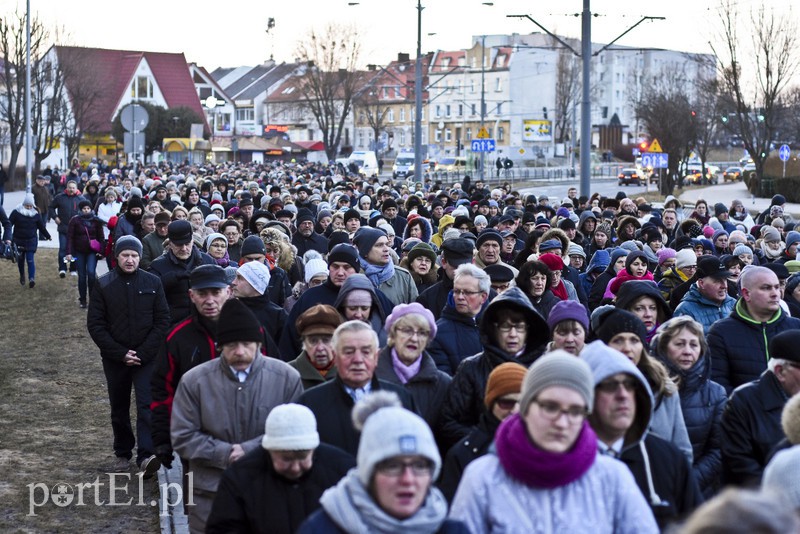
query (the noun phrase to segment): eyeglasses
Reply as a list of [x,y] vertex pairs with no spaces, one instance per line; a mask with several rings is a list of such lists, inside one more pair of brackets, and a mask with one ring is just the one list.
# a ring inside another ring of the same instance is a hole
[[519,399],[507,398],[499,398],[494,402],[498,407],[504,410],[511,410],[519,403]]
[[331,344],[332,336],[330,335],[311,335],[307,337],[306,336],[306,340],[311,346],[315,346],[321,343],[327,345]]
[[431,462],[423,459],[408,461],[399,460],[388,460],[377,464],[376,471],[385,476],[394,478],[399,477],[404,474],[407,468],[410,468],[412,472],[415,476],[431,476],[433,467]]
[[492,287],[495,291],[500,292],[504,291],[509,288],[510,283],[507,283],[503,284],[493,284]]
[[554,421],[561,417],[561,415],[566,415],[567,419],[570,424],[577,424],[583,421],[587,414],[587,410],[585,407],[577,406],[571,406],[568,408],[562,408],[558,403],[550,401],[543,401],[533,400],[532,402],[539,406],[541,412],[544,417],[552,421]]
[[460,289],[453,289],[452,291],[454,296],[473,296],[481,293],[483,292],[479,290],[477,291],[472,291]]
[[608,394],[617,392],[620,386],[622,386],[626,392],[632,392],[636,386],[636,380],[630,377],[619,380],[608,380],[600,382],[595,388],[599,391]]
[[420,338],[426,338],[430,336],[430,331],[422,330],[416,330],[411,328],[405,327],[397,327],[396,331],[402,334],[407,337],[412,337],[416,335]]
[[210,247],[215,248],[227,248],[227,244],[217,243],[212,243],[210,246]]
[[511,330],[514,329],[519,333],[525,333],[527,330],[527,325],[524,323],[511,323],[505,322],[507,323],[497,324],[496,322],[496,326],[499,331],[503,333],[510,333]]

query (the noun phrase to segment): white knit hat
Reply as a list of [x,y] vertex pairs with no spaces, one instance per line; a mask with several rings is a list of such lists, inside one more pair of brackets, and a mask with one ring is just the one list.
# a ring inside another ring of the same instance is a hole
[[681,249],[676,254],[676,262],[675,266],[677,270],[678,269],[689,266],[697,265],[697,257],[693,249]]
[[323,274],[327,277],[329,273],[327,264],[323,259],[315,258],[308,261],[305,265],[305,280],[306,284],[310,283],[311,279],[318,275]]
[[441,466],[441,458],[430,427],[421,417],[400,406],[400,400],[394,392],[379,391],[369,395],[355,406],[352,414],[356,429],[361,428],[361,434],[357,456],[357,466],[358,476],[365,487],[369,486],[377,464],[392,457],[407,455],[418,455],[429,459],[433,464],[432,480],[437,480]]
[[265,293],[270,280],[270,272],[268,267],[262,263],[252,261],[243,264],[238,268],[237,273],[241,275],[258,292],[262,295]]
[[276,407],[269,413],[265,425],[265,433],[262,439],[262,447],[267,450],[295,451],[316,449],[319,445],[320,441],[317,429],[317,424],[314,414],[308,407],[297,404],[284,404]]

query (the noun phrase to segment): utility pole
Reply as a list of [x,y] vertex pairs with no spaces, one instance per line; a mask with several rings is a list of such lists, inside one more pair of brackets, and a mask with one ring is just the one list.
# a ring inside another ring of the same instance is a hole
[[[33,163],[32,146],[33,141],[32,136],[31,113],[31,30],[30,19],[31,15],[30,4],[30,0],[27,0],[26,5],[26,70],[25,93],[25,99],[26,153],[26,192],[30,193],[32,189],[32,167]],[[13,177],[14,169],[10,169]]]
[[583,0],[581,45],[582,63],[582,87],[581,120],[580,161],[580,195],[588,197],[591,195],[590,186],[591,160],[590,156],[591,150],[591,113],[590,102],[591,44],[591,23],[590,0]]
[[414,176],[415,182],[422,182],[422,145],[421,138],[422,128],[421,124],[422,104],[422,63],[421,40],[421,27],[423,6],[421,4],[421,0],[417,0],[417,50],[415,68],[415,109],[414,132]]
[[[481,100],[480,107],[481,105],[480,122],[480,131],[484,130],[485,114],[486,105],[485,101],[485,34],[481,38]],[[480,164],[480,178],[482,182],[485,181],[485,151],[481,151]]]

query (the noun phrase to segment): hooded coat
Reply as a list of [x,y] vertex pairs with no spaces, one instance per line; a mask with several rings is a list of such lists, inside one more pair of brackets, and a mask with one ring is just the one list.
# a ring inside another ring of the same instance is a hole
[[[684,454],[670,442],[648,433],[654,402],[652,391],[645,377],[629,359],[596,341],[584,348],[581,356],[592,368],[595,386],[614,375],[627,374],[636,379],[637,385],[635,394],[636,406],[634,421],[624,436],[619,459],[628,466],[662,530],[671,523],[690,514],[703,500],[697,481]],[[597,425],[596,415],[591,415],[592,427]],[[600,451],[607,451],[607,445],[601,444]]]
[[[515,362],[528,367],[540,356],[549,340],[549,329],[546,322],[534,308],[520,288],[513,287],[499,295],[488,305],[480,321],[480,340],[483,346],[483,351],[461,362],[450,386],[443,409],[441,435],[447,446],[454,444],[466,436],[478,422],[481,415],[486,409],[483,401],[489,375],[495,367],[506,362]],[[522,313],[526,319],[527,331],[526,344],[521,354],[515,355],[507,353],[497,346],[494,333],[497,313],[510,309]]]
[[368,322],[379,338],[379,347],[385,346],[387,337],[384,329],[384,325],[386,318],[386,314],[375,289],[371,282],[362,274],[355,274],[348,277],[342,285],[334,302],[333,305],[340,313],[344,317],[343,307],[346,298],[353,290],[363,290],[369,292],[372,300],[372,306]]
[[593,283],[598,275],[607,269],[610,261],[610,254],[605,250],[598,250],[592,255],[590,260],[584,273],[580,274],[579,278],[582,287],[586,295],[590,294]]
[[601,304],[607,287],[611,280],[615,278],[617,274],[614,269],[615,262],[622,256],[627,256],[628,251],[621,249],[616,249],[611,252],[608,267],[595,279],[588,297],[588,305],[590,312],[597,308]]
[[402,233],[402,242],[410,238],[410,227],[417,224],[421,225],[422,232],[421,241],[425,243],[431,243],[431,239],[433,235],[433,230],[430,222],[424,217],[418,217],[414,219],[413,218],[411,223],[407,223]]

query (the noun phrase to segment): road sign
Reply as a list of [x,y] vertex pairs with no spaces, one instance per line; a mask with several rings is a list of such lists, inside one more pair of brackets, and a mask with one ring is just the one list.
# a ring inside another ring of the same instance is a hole
[[780,160],[784,162],[788,161],[791,153],[790,148],[788,145],[784,144],[780,146],[779,150],[779,154]]
[[483,127],[481,127],[477,135],[477,139],[489,139],[490,137],[487,128]]
[[637,147],[633,147],[632,150],[632,155],[636,157],[636,156],[640,156],[641,152],[639,148]]
[[526,152],[525,148],[521,147],[522,148],[519,148],[518,152],[520,155],[524,155]]
[[127,131],[143,131],[149,123],[149,115],[147,111],[143,106],[136,104],[130,104],[122,109],[120,118],[124,129]]
[[144,132],[130,133],[132,132],[124,132],[124,137],[123,141],[125,154],[143,154],[145,151],[145,136]]
[[490,139],[475,139],[471,140],[471,152],[493,152],[496,148],[496,144],[494,139],[488,138]]
[[661,145],[657,139],[653,139],[648,148],[647,151],[653,153],[661,153],[662,151]]
[[646,168],[660,169],[661,168],[668,168],[668,153],[643,153],[642,156],[642,166]]

